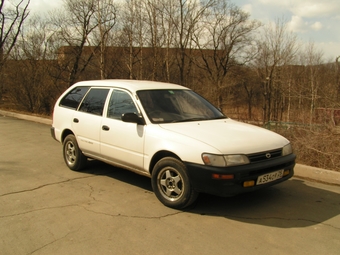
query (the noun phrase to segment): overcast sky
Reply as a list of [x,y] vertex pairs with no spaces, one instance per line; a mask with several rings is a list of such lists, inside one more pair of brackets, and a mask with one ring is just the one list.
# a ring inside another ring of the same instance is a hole
[[279,18],[285,19],[288,23],[289,28],[294,32],[301,41],[306,42],[314,42],[318,49],[322,50],[326,59],[332,58],[333,62],[336,56],[340,56],[340,0],[234,0],[234,2],[244,10],[250,13],[252,18],[262,21],[264,23],[272,22]]
[[[286,20],[290,29],[295,32],[299,40],[303,42],[314,42],[318,49],[324,52],[324,56],[325,60],[334,60],[336,56],[340,56],[340,0],[233,0],[232,2],[251,14],[251,18],[259,20],[263,23],[273,22],[278,18]],[[39,14],[60,7],[64,0],[31,0],[30,8],[32,12]]]

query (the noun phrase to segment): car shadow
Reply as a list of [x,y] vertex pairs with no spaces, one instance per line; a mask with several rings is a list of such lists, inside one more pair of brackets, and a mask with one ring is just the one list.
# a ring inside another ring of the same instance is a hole
[[107,176],[109,177],[120,181],[140,188],[150,192],[153,192],[151,185],[150,178],[145,176],[140,175],[117,167],[112,166],[102,162],[95,160],[89,160],[86,167],[82,172],[94,175],[100,175]]
[[297,228],[306,227],[322,223],[340,214],[340,194],[323,189],[314,187],[307,185],[304,180],[294,178],[277,185],[254,192],[242,194],[232,197],[224,198],[213,196],[206,194],[201,194],[195,205],[189,212],[204,215],[223,217],[240,222],[282,228]]
[[[183,210],[183,212],[198,214],[204,216],[222,217],[240,222],[282,228],[297,228],[306,227],[322,223],[340,214],[340,194],[330,191],[308,185],[308,183],[301,179],[294,178],[277,185],[254,192],[242,194],[232,197],[221,197],[205,194],[200,194],[195,204]],[[118,168],[113,167],[104,163],[97,161],[90,162],[85,172],[96,175],[104,175],[134,186],[153,193],[150,178],[143,176]],[[158,206],[163,206],[160,202]]]

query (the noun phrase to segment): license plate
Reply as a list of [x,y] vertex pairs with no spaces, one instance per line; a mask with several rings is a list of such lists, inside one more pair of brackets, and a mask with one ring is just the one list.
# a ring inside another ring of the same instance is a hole
[[264,184],[270,182],[274,181],[278,179],[282,178],[284,170],[280,170],[278,171],[277,171],[262,175],[258,177],[256,185]]

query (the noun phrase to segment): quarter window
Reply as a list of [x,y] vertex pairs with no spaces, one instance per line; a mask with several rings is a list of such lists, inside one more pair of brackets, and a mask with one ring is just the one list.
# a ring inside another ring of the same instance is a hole
[[92,88],[87,94],[81,105],[79,109],[79,111],[85,112],[97,115],[102,115],[104,106],[109,89]]
[[88,90],[89,90],[89,87],[76,87],[65,96],[60,102],[60,106],[64,106],[69,108],[76,109],[78,108],[79,104]]

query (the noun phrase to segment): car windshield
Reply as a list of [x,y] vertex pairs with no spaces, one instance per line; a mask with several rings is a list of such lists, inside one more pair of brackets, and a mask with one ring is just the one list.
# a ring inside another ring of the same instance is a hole
[[190,90],[172,90],[163,89],[161,90],[146,90],[138,91],[137,94],[150,121],[154,123],[170,123],[179,122],[208,120],[226,118],[228,118],[210,103],[196,93]]

